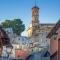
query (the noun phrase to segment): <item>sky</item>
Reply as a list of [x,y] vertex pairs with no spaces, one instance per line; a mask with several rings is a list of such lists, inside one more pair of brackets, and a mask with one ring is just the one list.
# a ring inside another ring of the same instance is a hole
[[[0,0],[0,23],[6,20],[7,19],[11,19],[11,20],[16,18],[20,18],[23,22],[25,24],[25,28],[27,28],[24,30],[27,30],[29,26],[30,22],[31,24],[32,16],[32,8],[35,4],[35,0]],[[39,13],[39,17],[40,23],[56,23],[60,18],[60,0],[36,0],[36,5],[40,8]],[[23,32],[25,33],[22,33],[23,36],[26,32]]]

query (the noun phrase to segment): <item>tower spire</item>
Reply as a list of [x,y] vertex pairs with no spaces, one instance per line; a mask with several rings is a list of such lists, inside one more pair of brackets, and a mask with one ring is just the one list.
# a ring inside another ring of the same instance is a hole
[[36,5],[36,0],[35,1],[35,7]]

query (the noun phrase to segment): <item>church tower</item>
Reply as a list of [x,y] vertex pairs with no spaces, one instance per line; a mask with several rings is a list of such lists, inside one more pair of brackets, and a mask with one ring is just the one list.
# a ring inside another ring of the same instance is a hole
[[30,25],[28,29],[28,36],[30,37],[34,36],[38,34],[39,30],[40,27],[38,26],[40,25],[39,22],[39,7],[36,6],[36,0],[35,1],[35,6],[32,7],[32,20]]
[[39,26],[39,8],[36,6],[35,5],[32,9],[32,35],[36,35],[37,30],[38,32]]

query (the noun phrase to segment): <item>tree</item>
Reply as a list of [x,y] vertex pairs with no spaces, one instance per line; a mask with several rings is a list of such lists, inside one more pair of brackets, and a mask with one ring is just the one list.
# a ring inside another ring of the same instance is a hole
[[23,32],[25,30],[25,26],[21,20],[22,19],[14,19],[12,20],[6,20],[3,22],[2,23],[2,27],[5,28],[12,28],[13,32],[17,34],[18,35],[20,35],[22,31]]

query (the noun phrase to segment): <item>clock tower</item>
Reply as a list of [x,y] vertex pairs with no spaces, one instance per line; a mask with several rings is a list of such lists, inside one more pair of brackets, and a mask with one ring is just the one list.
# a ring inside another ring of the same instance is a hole
[[36,35],[37,30],[38,32],[39,26],[39,8],[36,6],[35,5],[32,9],[32,35]]

